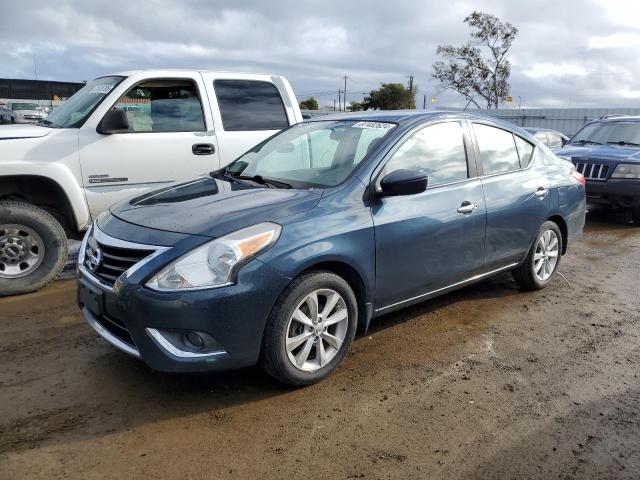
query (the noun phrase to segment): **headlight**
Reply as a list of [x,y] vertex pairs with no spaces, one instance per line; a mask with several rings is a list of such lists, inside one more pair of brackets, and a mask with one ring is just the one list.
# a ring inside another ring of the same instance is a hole
[[618,164],[615,169],[610,178],[638,179],[640,179],[640,165]]
[[172,263],[153,277],[146,285],[152,289],[162,291],[209,288],[222,286],[234,282],[237,271],[260,252],[273,245],[277,240],[281,231],[280,225],[273,223],[268,222],[241,229],[207,243],[193,250]]

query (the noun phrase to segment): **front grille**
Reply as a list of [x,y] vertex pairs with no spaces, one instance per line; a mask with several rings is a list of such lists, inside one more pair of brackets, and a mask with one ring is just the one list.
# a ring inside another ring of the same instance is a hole
[[607,179],[609,171],[609,166],[604,164],[590,163],[576,163],[575,165],[578,172],[584,175],[585,179],[590,180],[598,180],[602,181]]
[[136,349],[138,349],[134,341],[124,323],[118,319],[105,314],[95,317],[96,321],[105,329],[114,336],[123,342]]
[[[151,254],[156,250],[150,249],[146,250],[125,248],[108,245],[99,241],[89,242],[86,248],[84,264],[91,272],[94,275],[107,284],[113,285],[118,277],[127,270]],[[96,248],[92,249],[92,243]]]

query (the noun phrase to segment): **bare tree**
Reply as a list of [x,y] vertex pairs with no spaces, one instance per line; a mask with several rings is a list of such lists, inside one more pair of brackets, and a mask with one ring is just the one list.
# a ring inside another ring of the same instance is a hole
[[[487,109],[498,108],[500,101],[504,101],[508,95],[510,87],[508,80],[511,72],[511,65],[506,56],[511,47],[517,33],[518,29],[509,23],[503,23],[497,16],[475,11],[463,20],[472,28],[471,35],[472,39],[465,45],[458,47],[447,45],[438,46],[436,54],[441,55],[444,59],[433,64],[433,77],[442,83],[443,87],[457,92],[480,109],[478,96],[485,101]],[[482,57],[482,50],[488,50],[487,58]]]

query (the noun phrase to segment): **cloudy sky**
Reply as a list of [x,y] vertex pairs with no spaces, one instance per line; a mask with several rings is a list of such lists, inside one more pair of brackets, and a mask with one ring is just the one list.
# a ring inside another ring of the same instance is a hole
[[324,0],[315,2],[299,0],[195,0],[191,1],[149,0],[134,2],[127,0],[94,1],[66,0],[0,0],[0,78],[34,78],[34,57],[38,78],[69,81],[89,80],[99,75],[127,69],[161,67],[214,69],[274,73],[287,75],[300,98],[313,94],[323,103],[331,105],[347,74],[348,100],[358,98],[383,82],[407,82],[408,75],[415,75],[420,105],[423,95],[436,96],[436,106],[458,106],[466,103],[452,93],[440,93],[438,83],[431,78],[431,65],[436,59],[435,51],[438,44],[462,44],[468,40],[468,28],[461,20],[474,9],[492,13],[520,29],[510,56],[512,64],[511,91],[516,104],[521,96],[525,107],[640,106],[640,3],[636,0],[565,0],[516,2],[512,0],[485,1]]

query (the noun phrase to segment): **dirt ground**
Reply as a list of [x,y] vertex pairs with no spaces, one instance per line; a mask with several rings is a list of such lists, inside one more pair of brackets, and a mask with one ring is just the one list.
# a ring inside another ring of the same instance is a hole
[[157,373],[100,340],[83,320],[75,304],[75,284],[67,279],[31,295],[0,299],[0,479],[39,478],[270,478],[401,479],[640,478],[640,230],[619,218],[591,212],[583,241],[571,246],[559,269],[567,279],[558,276],[545,291],[521,293],[508,274],[377,320],[367,335],[358,337],[344,365],[324,383],[296,391],[277,385],[257,368],[223,374],[178,376]]

